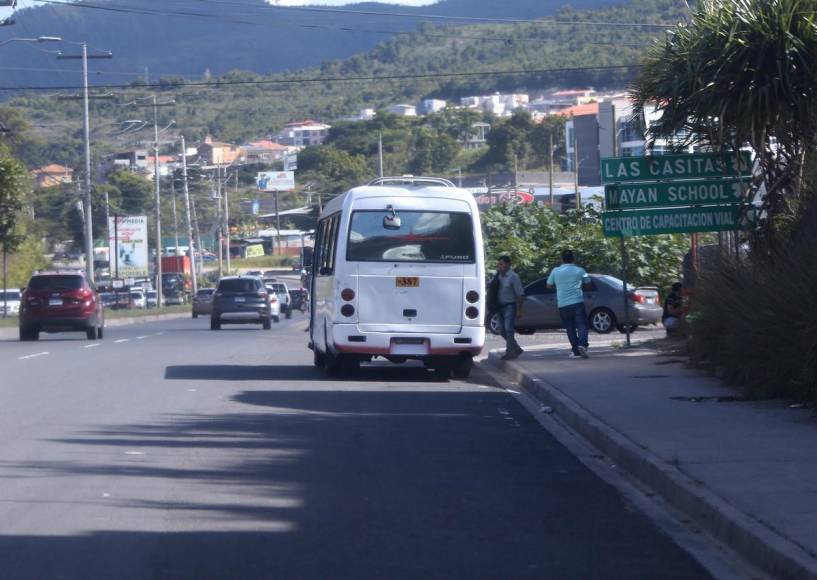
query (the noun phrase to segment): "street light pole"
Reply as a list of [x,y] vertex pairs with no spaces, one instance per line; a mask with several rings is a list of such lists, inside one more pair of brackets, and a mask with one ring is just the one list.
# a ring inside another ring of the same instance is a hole
[[[184,136],[181,136],[183,188],[185,202],[186,218],[186,222],[188,237],[188,244],[192,270],[192,286],[193,296],[197,295],[197,274],[195,252],[195,248],[192,223],[191,218],[191,211],[188,181],[188,176],[186,158],[186,145]],[[198,251],[202,252],[200,246]]]
[[[86,258],[86,277],[90,283],[94,285],[93,248],[93,226],[91,190],[91,159],[90,136],[89,103],[88,58],[89,59],[87,42],[74,42],[64,41],[82,47],[82,56],[75,56],[58,54],[58,59],[72,59],[81,58],[82,62],[83,82],[83,120],[84,142],[85,172],[84,180],[85,190],[82,199],[84,218],[84,246]],[[47,40],[62,41],[60,37],[41,37],[36,40],[40,42]],[[112,58],[112,54],[108,52],[100,55],[95,55],[91,58]]]
[[152,96],[152,102],[154,117],[154,154],[155,194],[155,215],[156,257],[155,266],[157,301],[157,306],[161,308],[162,302],[162,268],[161,259],[162,255],[161,222],[159,160],[158,158],[159,152],[158,123],[158,108],[157,97],[154,93]]

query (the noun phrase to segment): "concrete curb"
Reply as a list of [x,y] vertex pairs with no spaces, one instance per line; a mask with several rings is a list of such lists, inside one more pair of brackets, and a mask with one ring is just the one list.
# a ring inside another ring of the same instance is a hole
[[[191,313],[172,313],[170,314],[141,316],[124,318],[106,319],[105,324],[106,327],[114,327],[151,322],[187,318],[191,317]],[[0,338],[6,339],[18,337],[18,327],[12,327],[10,328],[0,328]]]
[[490,353],[488,362],[503,371],[530,395],[553,409],[561,420],[624,470],[659,495],[675,508],[687,515],[713,536],[741,556],[774,578],[784,580],[817,580],[817,562],[809,553],[736,508],[677,469],[641,447],[591,413],[568,396],[555,385],[537,377],[515,362],[501,361],[499,353]]

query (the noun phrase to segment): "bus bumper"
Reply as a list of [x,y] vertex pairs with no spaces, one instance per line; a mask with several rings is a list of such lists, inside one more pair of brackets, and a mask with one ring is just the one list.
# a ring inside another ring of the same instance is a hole
[[431,356],[455,356],[463,354],[478,355],[482,351],[485,340],[485,326],[473,327],[463,326],[459,333],[409,333],[361,332],[356,324],[335,324],[332,331],[334,347],[338,353],[380,356],[422,357]]

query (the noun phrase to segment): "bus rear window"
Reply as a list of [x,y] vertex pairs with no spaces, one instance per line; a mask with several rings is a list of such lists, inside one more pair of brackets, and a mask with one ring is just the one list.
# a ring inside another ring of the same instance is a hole
[[473,221],[470,214],[459,212],[398,211],[396,215],[400,218],[400,229],[387,229],[384,225],[384,218],[392,214],[388,211],[357,211],[352,214],[347,255],[347,261],[426,262],[451,263],[473,263],[475,259]]

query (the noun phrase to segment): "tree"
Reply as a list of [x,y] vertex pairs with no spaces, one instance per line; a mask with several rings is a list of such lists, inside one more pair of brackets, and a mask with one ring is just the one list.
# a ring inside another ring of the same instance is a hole
[[109,197],[111,205],[111,213],[120,213],[124,215],[138,215],[145,214],[153,207],[154,199],[154,186],[149,180],[141,176],[125,171],[114,171],[107,177],[107,185],[109,189]]
[[329,146],[308,147],[299,152],[299,169],[307,175],[301,179],[318,182],[316,187],[331,193],[340,193],[352,187],[365,183],[367,179],[372,177],[372,173],[363,156],[351,155],[345,151]]
[[[573,211],[560,215],[548,208],[529,205],[517,205],[501,204],[486,211],[482,217],[487,264],[492,264],[502,253],[511,255],[516,270],[526,284],[548,274],[551,269],[561,263],[561,251],[571,248],[576,254],[576,261],[588,271],[621,277],[621,258],[618,240],[604,237],[601,225],[601,214],[591,206],[581,211]],[[628,281],[635,285],[656,285],[665,290],[680,279],[682,259],[686,249],[686,242],[683,236],[661,235],[628,239],[629,271]]]
[[765,247],[775,247],[781,241],[780,228],[801,207],[802,175],[806,153],[814,150],[817,142],[817,19],[814,0],[700,0],[689,23],[680,25],[665,39],[654,45],[645,58],[641,72],[631,88],[639,112],[655,104],[662,115],[650,131],[652,137],[668,137],[687,132],[687,142],[702,144],[729,155],[748,143],[756,153],[766,191],[762,208],[766,213],[759,239]]
[[11,156],[7,147],[0,145],[0,241],[3,245],[5,250],[13,250],[18,240],[14,233],[20,212],[24,205],[25,194],[28,190],[28,175],[21,163]]

